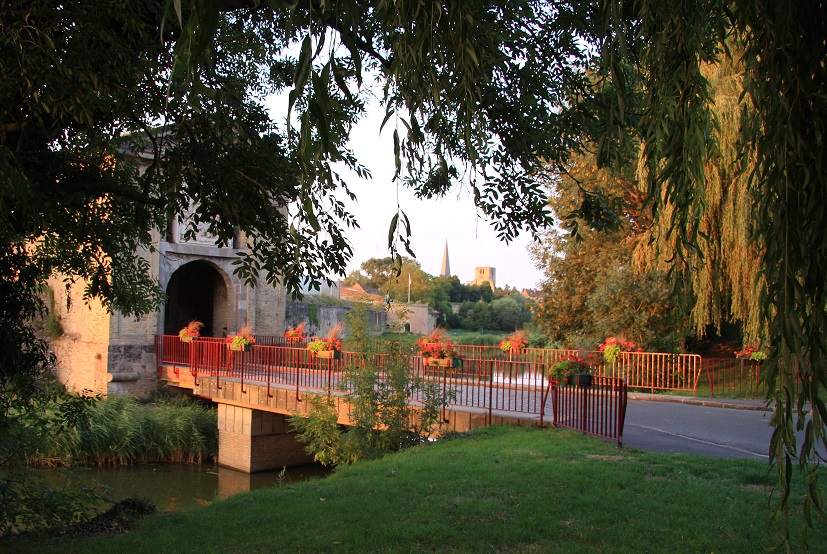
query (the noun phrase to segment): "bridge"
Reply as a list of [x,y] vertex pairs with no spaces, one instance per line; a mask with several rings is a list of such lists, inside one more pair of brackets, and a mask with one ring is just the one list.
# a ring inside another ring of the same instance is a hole
[[[193,394],[210,400],[218,404],[219,464],[247,472],[252,472],[307,463],[312,460],[290,430],[287,418],[297,413],[307,413],[310,408],[309,395],[329,395],[335,400],[339,424],[350,425],[349,388],[344,369],[354,362],[357,352],[342,352],[335,358],[322,359],[309,353],[303,343],[290,343],[281,337],[257,337],[257,343],[245,351],[230,351],[224,339],[206,338],[185,342],[175,335],[156,336],[155,349],[159,377],[168,385],[191,390]],[[571,429],[622,443],[627,394],[626,380],[616,377],[594,376],[589,387],[560,386],[546,378],[546,369],[552,361],[547,351],[507,354],[495,347],[480,347],[457,345],[462,361],[459,367],[436,367],[424,364],[420,356],[410,356],[411,377],[438,386],[449,403],[442,408],[440,433],[461,432],[491,425],[552,425]],[[423,403],[422,393],[416,393],[408,400],[415,406]],[[377,353],[376,361],[381,373],[385,356]]]

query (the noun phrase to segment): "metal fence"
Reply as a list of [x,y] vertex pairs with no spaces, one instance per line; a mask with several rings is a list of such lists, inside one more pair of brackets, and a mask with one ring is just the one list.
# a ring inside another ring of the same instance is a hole
[[693,354],[673,354],[642,352],[621,352],[614,363],[608,363],[602,360],[602,353],[600,353],[600,361],[596,367],[596,375],[624,378],[629,388],[648,389],[652,392],[659,390],[684,391],[696,391],[698,382],[702,371],[702,361],[701,356]]
[[[495,415],[535,415],[540,425],[548,423],[621,442],[626,402],[626,387],[622,379],[610,377],[595,377],[592,387],[561,387],[547,378],[547,356],[498,355],[493,349],[482,347],[466,347],[464,358],[453,367],[425,364],[420,356],[411,356],[409,362],[412,380],[436,386],[452,408],[471,408],[485,412],[490,425]],[[156,352],[159,375],[163,366],[172,366],[177,376],[179,368],[186,367],[197,381],[201,377],[208,376],[216,379],[216,387],[221,388],[223,379],[241,382],[242,392],[246,384],[265,385],[270,397],[274,388],[295,390],[298,397],[303,392],[352,392],[345,369],[359,363],[359,352],[340,352],[338,357],[323,359],[313,355],[303,346],[264,346],[259,343],[242,352],[229,350],[224,340],[200,340],[184,343],[176,336],[157,336]],[[380,352],[375,357],[380,379],[384,378],[386,355]],[[414,388],[410,400],[422,403],[425,399],[423,388]]]
[[761,371],[762,365],[760,361],[726,358],[704,358],[703,363],[703,373],[696,390],[697,394],[704,396],[735,397],[741,398],[748,397],[765,397],[767,388],[761,381]]
[[[605,363],[602,352],[593,351],[587,352],[562,349],[523,349],[519,354],[507,353],[494,346],[454,345],[458,355],[463,361],[463,372],[453,372],[466,378],[472,374],[483,380],[497,372],[502,373],[505,380],[527,382],[526,375],[535,375],[535,384],[544,377],[544,372],[556,362],[569,356],[577,356],[588,359],[593,367],[595,376],[623,379],[630,389],[650,391],[669,391],[686,392],[701,396],[758,397],[764,396],[766,391],[760,380],[761,363],[749,360],[705,358],[692,354],[670,354],[643,352],[622,352],[615,363]],[[308,341],[290,343],[284,337],[256,336],[256,347],[271,346],[294,349],[290,362],[300,367],[311,367],[313,363],[304,350]],[[166,357],[165,363],[176,368],[189,365],[189,351],[177,336],[161,336],[157,340]],[[371,347],[378,353],[384,352],[383,341],[378,341]],[[223,342],[223,339],[202,338],[195,342]]]
[[622,443],[627,403],[628,388],[624,379],[594,376],[589,386],[558,387],[556,382],[551,384],[553,413],[553,425],[567,428]]

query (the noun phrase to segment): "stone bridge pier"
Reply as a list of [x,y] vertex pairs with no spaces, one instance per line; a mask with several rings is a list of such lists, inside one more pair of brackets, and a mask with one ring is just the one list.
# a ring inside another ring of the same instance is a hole
[[219,464],[242,472],[251,473],[305,464],[313,462],[313,456],[305,452],[305,445],[296,439],[296,434],[290,431],[286,416],[282,414],[245,407],[218,403]]

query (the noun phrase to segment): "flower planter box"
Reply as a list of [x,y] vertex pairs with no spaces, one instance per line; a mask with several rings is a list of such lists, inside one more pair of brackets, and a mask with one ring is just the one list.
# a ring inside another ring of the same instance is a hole
[[423,357],[423,363],[425,366],[440,367],[454,367],[452,368],[460,367],[461,361],[459,358],[431,358]]
[[285,337],[287,343],[296,343],[301,342],[305,339],[302,337]]
[[315,357],[322,359],[341,359],[341,352],[336,350],[323,350],[315,353]]
[[247,352],[251,351],[251,349],[252,345],[240,345],[228,344],[228,348],[232,351]]
[[192,337],[187,335],[188,336],[181,336],[179,337],[181,341],[187,343],[192,341],[195,340],[196,337]]

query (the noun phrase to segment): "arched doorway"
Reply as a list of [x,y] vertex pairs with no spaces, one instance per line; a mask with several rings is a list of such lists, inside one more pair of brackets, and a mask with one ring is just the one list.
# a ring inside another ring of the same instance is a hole
[[193,261],[182,266],[173,273],[167,287],[168,302],[165,313],[164,334],[177,334],[189,321],[196,319],[205,324],[200,334],[207,337],[224,336],[227,331],[228,300],[227,285],[218,270],[212,265],[203,261]]

